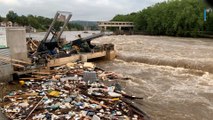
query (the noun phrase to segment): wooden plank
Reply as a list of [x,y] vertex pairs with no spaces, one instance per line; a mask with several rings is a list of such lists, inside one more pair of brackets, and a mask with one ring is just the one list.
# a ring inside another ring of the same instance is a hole
[[25,68],[25,66],[18,64],[16,64],[12,63],[13,66],[21,68]]
[[82,55],[86,55],[87,57],[87,59],[92,59],[106,56],[106,51],[102,51],[104,52],[99,52],[91,53],[81,54],[75,55],[68,57],[60,58],[52,60],[50,60],[50,62],[48,64],[49,67],[54,67],[64,65],[71,62],[77,62],[75,61],[80,60],[81,56]]
[[33,43],[35,42],[31,40],[31,43],[37,48],[38,48],[37,44]]
[[93,100],[89,100],[91,103],[100,105],[101,106],[104,108],[109,109],[109,107],[105,105],[100,103],[100,102]]
[[[8,63],[16,67],[23,68],[24,68],[26,67],[20,64],[11,63],[10,61],[2,60],[2,62]],[[0,61],[1,61],[1,60],[0,59]]]
[[44,79],[44,78],[48,78],[48,76],[35,75],[32,75],[32,77]]
[[32,78],[28,77],[30,78],[20,78],[20,80],[25,80],[23,81],[27,80],[25,81],[30,80],[43,80],[40,78]]
[[51,75],[51,73],[49,72],[34,72],[31,74],[42,75]]
[[27,93],[19,95],[10,96],[6,96],[6,98],[17,98],[21,97],[22,98],[26,98],[30,96],[38,96],[38,93],[34,92],[36,93]]
[[73,56],[61,58],[56,59],[52,60],[50,60],[50,62],[48,64],[49,67],[52,67],[61,66],[71,62],[76,62],[74,61],[80,60],[80,55],[73,55]]
[[7,61],[16,62],[26,64],[31,65],[31,63],[25,61],[14,59],[12,59],[8,57],[0,56],[0,59]]
[[28,119],[30,116],[35,110],[39,105],[41,103],[42,103],[43,100],[45,96],[42,98],[41,99],[33,108],[27,116],[26,119],[23,120],[28,120]]

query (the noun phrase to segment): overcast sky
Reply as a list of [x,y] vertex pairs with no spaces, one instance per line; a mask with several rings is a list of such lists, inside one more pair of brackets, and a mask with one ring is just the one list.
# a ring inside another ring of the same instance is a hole
[[164,0],[0,0],[0,16],[4,16],[8,13],[9,9],[14,11],[20,15],[26,15],[31,14],[41,16],[50,17],[52,18],[56,12],[56,11],[60,10],[61,11],[69,11],[73,13],[72,21],[73,20],[90,20],[94,21],[105,20],[109,20],[113,18],[116,14],[125,14],[133,12],[135,12],[159,2],[166,1]]

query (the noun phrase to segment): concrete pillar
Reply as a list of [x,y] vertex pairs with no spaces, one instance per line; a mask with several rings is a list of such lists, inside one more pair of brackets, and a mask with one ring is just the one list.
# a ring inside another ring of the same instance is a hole
[[107,50],[106,53],[105,59],[107,60],[111,60],[115,59],[116,55],[116,52],[113,50]]
[[99,28],[101,29],[101,32],[105,32],[105,28],[103,27]]
[[108,30],[107,29],[107,26],[104,26],[104,31]]
[[11,58],[21,60],[30,62],[28,61],[30,61],[27,56],[27,51],[26,36],[26,32],[25,28],[19,27],[15,28],[17,27],[13,27],[9,28],[6,28],[7,35],[6,36],[7,40],[7,44],[10,50]]
[[121,25],[120,27],[119,25],[119,31],[123,30],[122,29]]

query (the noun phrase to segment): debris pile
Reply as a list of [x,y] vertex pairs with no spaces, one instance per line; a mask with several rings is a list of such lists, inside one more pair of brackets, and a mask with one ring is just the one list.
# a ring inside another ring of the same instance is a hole
[[[131,102],[132,99],[143,99],[128,95],[123,91],[121,86],[117,83],[113,85],[109,86],[104,85],[100,80],[115,79],[122,79],[122,76],[118,75],[115,73],[106,72],[99,68],[95,67],[95,65],[91,63],[69,63],[66,65],[54,68],[54,69],[47,72],[37,72],[33,73],[31,77],[27,78],[20,79],[20,84],[24,87],[26,87],[26,91],[15,91],[11,92],[6,96],[0,104],[1,109],[5,116],[10,119],[33,120],[103,120],[130,120],[128,119],[137,120],[142,120],[147,119],[146,115]],[[40,79],[35,79],[35,76],[40,77]]]
[[32,54],[33,53],[36,51],[40,43],[39,41],[35,40],[34,40],[31,38],[27,38],[27,42],[26,40],[27,44],[27,48],[28,52]]

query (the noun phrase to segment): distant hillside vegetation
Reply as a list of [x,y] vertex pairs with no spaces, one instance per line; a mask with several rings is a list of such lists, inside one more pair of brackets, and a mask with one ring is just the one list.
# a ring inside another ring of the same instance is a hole
[[[9,11],[7,15],[6,14],[6,18],[0,16],[0,22],[6,21],[10,21],[14,23],[16,23],[20,26],[31,26],[38,30],[39,31],[46,31],[49,27],[49,26],[51,23],[53,19],[51,18],[49,18],[41,16],[36,16],[32,15],[24,16],[25,15],[20,16],[16,13],[13,11]],[[67,28],[67,30],[84,30],[84,27],[81,25],[77,23],[68,23]],[[59,31],[61,26],[63,25],[63,22],[61,22],[57,21],[54,27],[55,29]]]
[[141,11],[125,15],[117,15],[111,20],[116,21],[131,21],[135,23],[135,31],[147,34],[154,35],[162,35],[181,36],[194,36],[194,37],[202,35],[204,33],[213,33],[213,14],[212,10],[208,10],[207,15],[207,21],[204,21],[204,10],[206,7],[202,1],[198,0],[168,0],[170,1],[159,3],[158,3],[145,9]]

